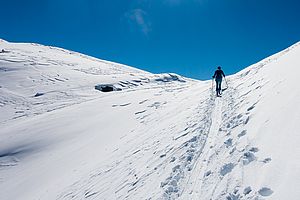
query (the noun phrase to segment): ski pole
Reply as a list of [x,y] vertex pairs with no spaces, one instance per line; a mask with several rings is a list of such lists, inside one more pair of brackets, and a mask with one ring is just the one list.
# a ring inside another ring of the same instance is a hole
[[224,77],[225,82],[228,89],[228,84],[226,78]]

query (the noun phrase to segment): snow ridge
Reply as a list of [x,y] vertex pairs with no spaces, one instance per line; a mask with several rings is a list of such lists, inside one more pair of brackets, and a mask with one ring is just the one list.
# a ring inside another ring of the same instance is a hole
[[[47,47],[36,44],[19,44],[0,41],[0,49],[6,49],[0,56],[0,110],[2,114],[0,118],[0,190],[1,199],[61,199],[189,199],[218,200],[287,199],[296,200],[300,195],[298,188],[300,174],[299,170],[300,156],[298,127],[300,108],[300,92],[298,88],[300,59],[300,43],[261,61],[232,76],[226,77],[227,87],[223,84],[223,96],[216,98],[210,81],[196,81],[174,74],[154,74],[54,47]],[[106,92],[98,89],[104,85],[109,85],[115,89]]]

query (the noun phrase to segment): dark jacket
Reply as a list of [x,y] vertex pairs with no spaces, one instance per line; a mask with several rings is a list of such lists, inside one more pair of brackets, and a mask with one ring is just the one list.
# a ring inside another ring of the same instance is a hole
[[220,69],[217,69],[214,74],[213,77],[214,78],[217,80],[222,80],[222,77],[226,77],[225,76],[224,72]]

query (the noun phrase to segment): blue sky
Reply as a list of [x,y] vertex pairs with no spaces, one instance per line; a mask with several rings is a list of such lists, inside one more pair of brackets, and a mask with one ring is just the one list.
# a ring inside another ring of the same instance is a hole
[[186,76],[199,79],[209,79],[218,65],[222,66],[226,74],[232,74],[299,41],[300,37],[300,1],[296,0],[200,0],[25,0],[9,0],[1,2],[0,38],[10,41],[19,42],[33,42],[60,47],[80,52],[100,58],[125,64],[156,73],[165,72],[174,72]]

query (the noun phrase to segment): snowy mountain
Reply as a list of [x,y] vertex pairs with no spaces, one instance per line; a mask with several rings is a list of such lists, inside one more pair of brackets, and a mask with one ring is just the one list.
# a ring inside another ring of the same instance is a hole
[[18,199],[22,200],[49,199],[171,199],[219,200],[282,199],[297,200],[300,195],[300,137],[297,129],[300,118],[300,91],[297,85],[300,71],[300,42],[287,49],[245,69],[237,74],[227,77],[228,88],[224,91],[221,98],[216,98],[211,87],[211,81],[197,81],[174,74],[153,74],[127,66],[101,60],[63,49],[35,44],[10,43],[0,40],[0,184],[0,195],[3,200]]

